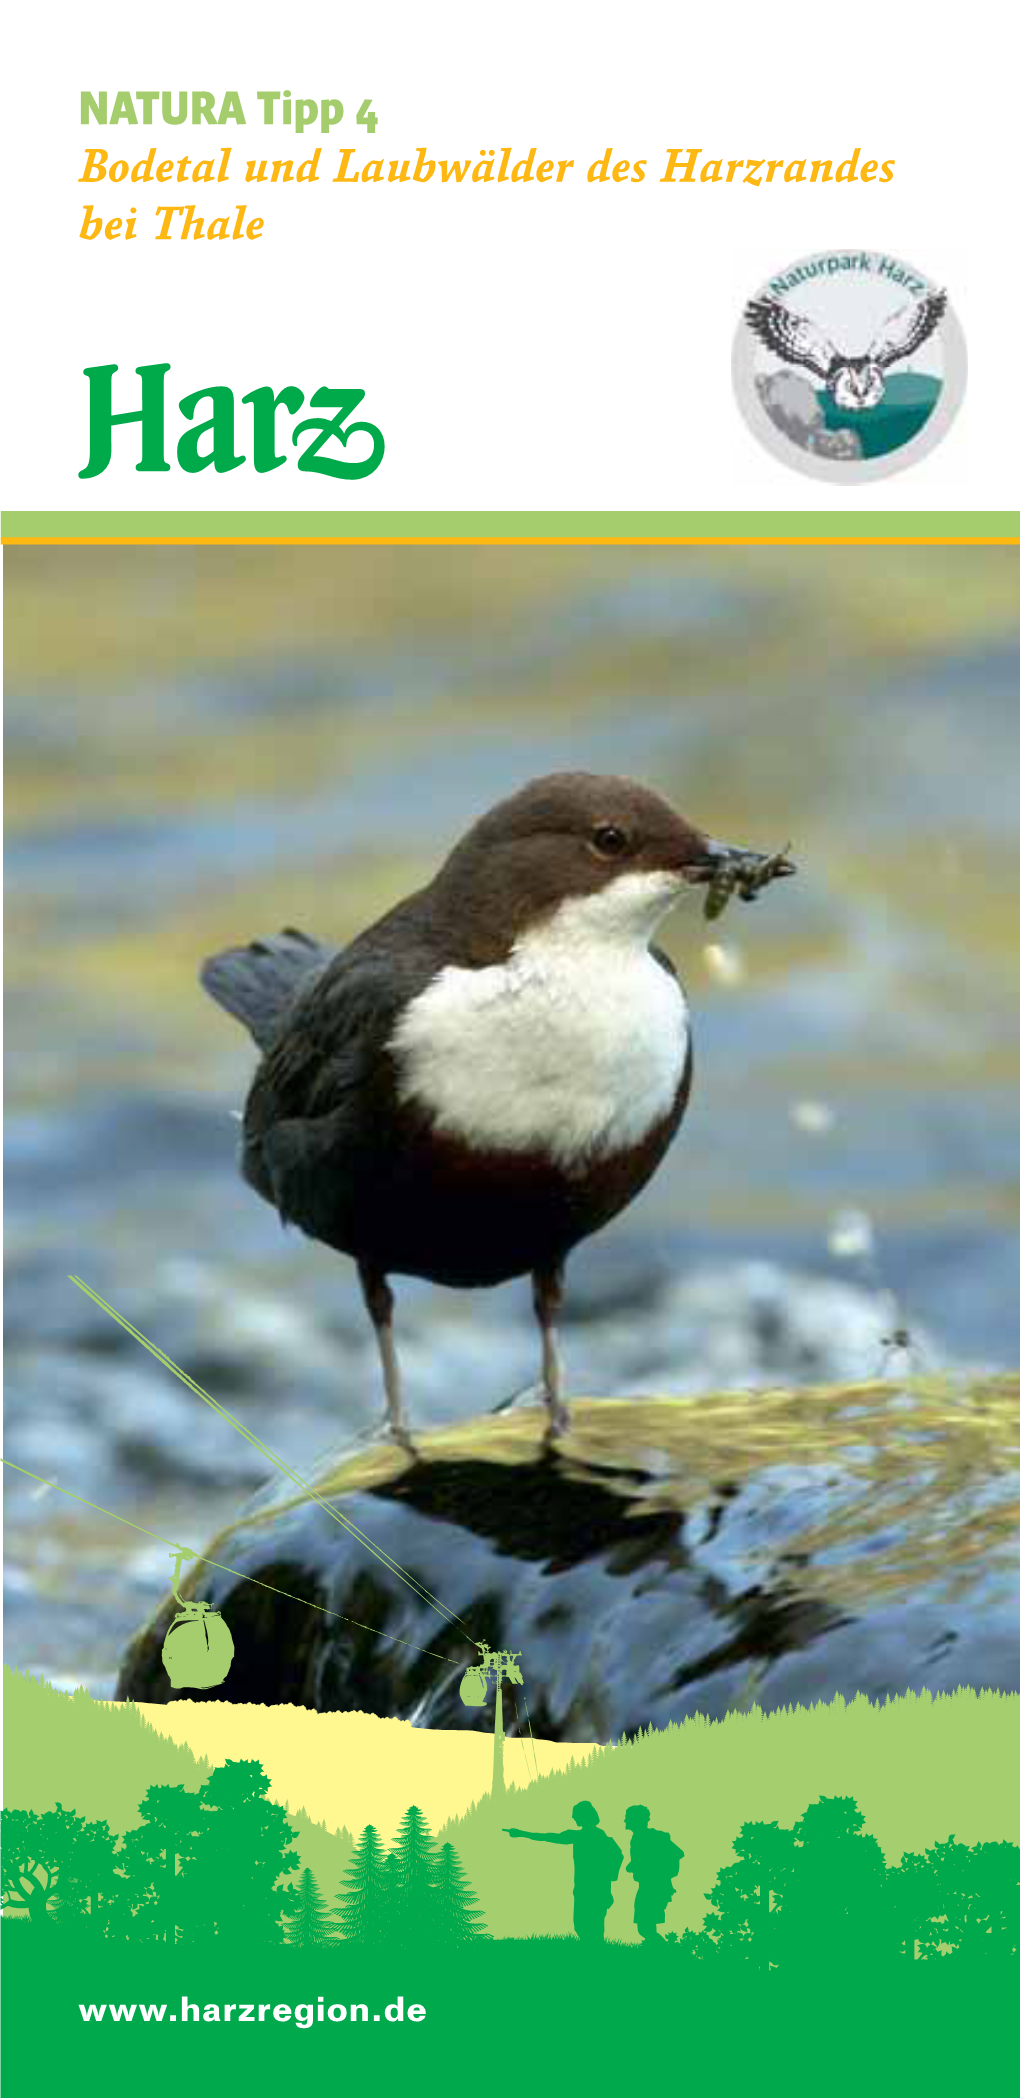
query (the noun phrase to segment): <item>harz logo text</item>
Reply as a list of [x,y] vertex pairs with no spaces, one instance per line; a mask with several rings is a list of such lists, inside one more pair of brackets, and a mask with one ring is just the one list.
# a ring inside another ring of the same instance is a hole
[[[345,480],[363,479],[378,469],[386,449],[382,432],[373,422],[348,420],[365,398],[364,389],[320,387],[310,396],[308,407],[333,412],[304,418],[290,433],[290,447],[307,438],[297,458],[298,470]],[[89,460],[78,476],[87,480],[103,473],[111,463],[114,428],[139,423],[141,443],[135,471],[162,474],[171,470],[166,454],[165,383],[169,362],[135,367],[142,384],[140,405],[113,411],[113,381],[117,363],[84,368],[89,385]],[[230,472],[248,463],[248,452],[236,450],[235,394],[229,386],[208,385],[183,397],[177,407],[189,425],[176,445],[177,466],[192,475],[212,467],[217,473]],[[287,444],[286,425],[277,423],[280,410],[293,419],[306,404],[300,387],[262,385],[243,395],[240,405],[250,410],[250,463],[257,473],[272,472],[292,459],[292,450],[276,448]]]

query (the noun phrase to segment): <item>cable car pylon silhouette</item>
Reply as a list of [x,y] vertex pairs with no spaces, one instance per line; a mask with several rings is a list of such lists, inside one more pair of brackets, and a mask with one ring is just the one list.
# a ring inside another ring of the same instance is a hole
[[504,1681],[523,1686],[523,1677],[519,1667],[520,1651],[513,1653],[506,1650],[492,1650],[485,1641],[476,1642],[481,1656],[480,1662],[467,1668],[460,1687],[460,1696],[465,1705],[477,1707],[485,1704],[490,1684],[495,1686],[494,1755],[491,1796],[494,1801],[503,1799],[505,1793],[503,1758],[504,1733],[502,1706],[502,1685]]

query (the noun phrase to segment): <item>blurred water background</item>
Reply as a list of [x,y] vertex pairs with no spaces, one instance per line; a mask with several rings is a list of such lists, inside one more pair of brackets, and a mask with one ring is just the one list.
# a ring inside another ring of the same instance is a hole
[[[234,1122],[255,1058],[247,1038],[197,988],[197,963],[215,948],[293,923],[340,942],[424,878],[476,813],[533,774],[568,766],[637,774],[715,835],[767,850],[791,841],[801,876],[706,927],[694,895],[666,929],[695,1013],[695,1088],[682,1138],[646,1196],[572,1262],[566,1340],[569,1387],[586,1393],[677,1390],[876,1373],[903,1328],[908,1361],[995,1366],[1020,1362],[1018,912],[1020,761],[1020,564],[1010,549],[127,549],[7,551],[7,1457],[196,1548],[264,1478],[263,1460],[69,1284],[78,1273],[305,1474],[379,1414],[376,1361],[347,1262],[288,1233],[236,1176]],[[6,1472],[6,1659],[107,1695],[123,1640],[166,1586],[167,1548]],[[526,1285],[471,1298],[404,1282],[397,1306],[410,1405],[419,1423],[483,1411],[536,1373]]]

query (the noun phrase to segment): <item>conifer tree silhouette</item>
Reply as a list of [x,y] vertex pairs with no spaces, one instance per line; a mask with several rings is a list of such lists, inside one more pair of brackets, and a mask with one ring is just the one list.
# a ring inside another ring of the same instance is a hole
[[264,1947],[280,1941],[281,1924],[297,1910],[298,1896],[291,1886],[281,1883],[300,1862],[284,1807],[266,1798],[271,1783],[260,1762],[252,1759],[228,1760],[214,1769],[196,1797],[200,1806],[197,1842],[182,1876],[188,1930],[201,1940],[212,1936],[238,1946]]
[[439,1851],[435,1882],[435,1913],[433,1931],[433,1942],[448,1947],[455,1947],[474,1939],[488,1936],[482,1911],[453,1846],[447,1841]]
[[330,1928],[328,1907],[311,1868],[303,1869],[297,1891],[298,1905],[287,1923],[286,1936],[288,1944],[307,1950],[336,1943]]
[[396,1911],[388,1916],[389,1942],[416,1945],[425,1943],[432,1929],[435,1918],[437,1862],[436,1845],[423,1812],[413,1803],[406,1811],[398,1827],[395,1846],[397,1894]]
[[398,1861],[395,1851],[391,1851],[383,1860],[381,1898],[381,1930],[382,1942],[389,1944],[399,1942],[400,1921],[400,1894]]
[[49,1920],[49,1903],[60,1887],[83,1822],[81,1817],[58,1802],[56,1808],[40,1814],[27,1810],[8,1808],[2,1809],[2,1900],[4,1909],[25,1912],[32,1922],[41,1924]]
[[334,1911],[340,1922],[344,1938],[363,1946],[378,1947],[385,1943],[386,1915],[385,1854],[376,1828],[371,1823],[366,1825],[354,1846],[349,1867],[340,1888],[340,1900]]

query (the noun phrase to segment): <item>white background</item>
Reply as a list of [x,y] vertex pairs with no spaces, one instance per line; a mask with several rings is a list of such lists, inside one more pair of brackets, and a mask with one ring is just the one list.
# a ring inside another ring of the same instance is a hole
[[[4,510],[101,509],[998,509],[1020,499],[1020,408],[1015,391],[1020,305],[1014,231],[1016,50],[1008,9],[979,0],[954,10],[776,0],[698,8],[517,0],[513,6],[375,0],[370,8],[188,5],[145,12],[135,3],[36,7],[6,29],[5,217],[8,234]],[[854,490],[813,483],[760,450],[733,404],[729,360],[741,305],[766,276],[810,251],[847,245],[899,253],[948,288],[968,342],[970,377],[964,408],[943,446],[908,472]],[[381,470],[354,485],[296,471],[138,475],[136,426],[115,433],[112,467],[86,483],[87,364],[118,363],[114,408],[139,405],[136,364],[168,360],[168,458],[182,429],[176,400],[210,382],[244,393],[258,384],[360,386],[388,444]],[[346,117],[324,142],[320,173],[332,176],[341,144],[367,156],[475,156],[486,146],[576,161],[565,185],[289,186],[79,186],[87,145],[130,159],[209,155],[228,142],[240,173],[249,155],[308,156],[320,135],[264,128],[256,88],[343,99]],[[746,186],[658,183],[668,148],[698,145],[709,156],[896,160],[892,183]],[[237,89],[246,127],[81,127],[81,90]],[[154,242],[155,204],[172,200],[219,212],[245,201],[268,222],[259,243]],[[84,198],[108,213],[140,205],[134,243],[79,240]],[[605,150],[649,165],[642,186],[587,185],[584,172]],[[353,119],[366,95],[380,118],[372,139]]]

